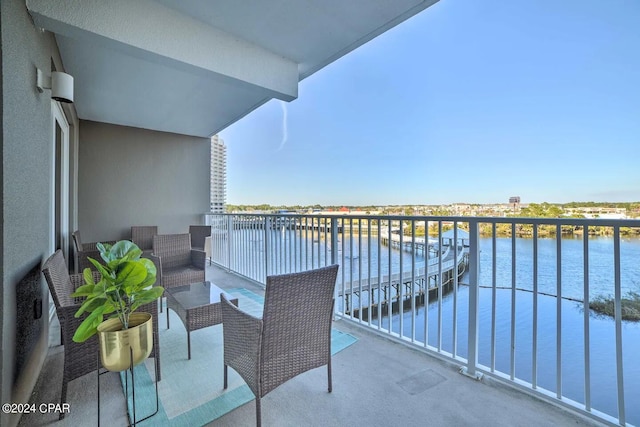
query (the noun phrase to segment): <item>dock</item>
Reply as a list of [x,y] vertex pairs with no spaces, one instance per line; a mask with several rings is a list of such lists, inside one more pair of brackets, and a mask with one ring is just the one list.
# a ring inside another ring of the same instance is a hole
[[[452,288],[456,273],[459,279],[468,268],[468,249],[460,243],[455,249],[450,246],[443,246],[441,255],[428,259],[427,268],[421,267],[412,272],[394,273],[380,277],[360,278],[338,284],[338,296],[343,298],[345,306],[345,312],[358,317],[361,311],[363,316],[367,316],[370,310],[373,317],[377,317],[378,305],[382,309],[381,313],[388,313],[388,305],[391,304],[392,312],[398,312],[401,301],[404,307],[411,307],[413,297],[417,305],[425,304],[425,299],[431,300],[437,297],[439,292],[447,292]],[[416,246],[411,250],[418,250]]]

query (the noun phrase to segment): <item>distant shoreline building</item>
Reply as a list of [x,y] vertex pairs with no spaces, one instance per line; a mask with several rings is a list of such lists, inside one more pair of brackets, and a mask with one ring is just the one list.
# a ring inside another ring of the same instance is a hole
[[210,209],[211,213],[224,213],[226,204],[226,147],[223,140],[216,134],[211,139],[211,151],[210,174]]
[[590,219],[594,218],[605,219],[628,219],[626,208],[593,207],[578,207],[569,209],[569,214],[578,214]]

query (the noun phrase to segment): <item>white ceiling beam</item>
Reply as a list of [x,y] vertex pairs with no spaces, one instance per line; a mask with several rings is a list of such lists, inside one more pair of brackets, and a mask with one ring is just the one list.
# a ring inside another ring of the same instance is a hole
[[26,4],[36,26],[67,37],[88,40],[100,46],[117,50],[139,58],[235,85],[264,89],[274,98],[289,101],[297,98],[299,75],[297,63],[189,17],[149,0],[27,0]]

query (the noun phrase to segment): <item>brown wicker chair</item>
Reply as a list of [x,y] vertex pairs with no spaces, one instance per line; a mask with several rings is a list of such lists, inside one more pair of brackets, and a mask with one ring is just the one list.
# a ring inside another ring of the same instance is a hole
[[166,235],[155,235],[153,238],[153,255],[159,258],[160,269],[161,273],[161,283],[164,288],[168,288],[206,281],[205,280],[205,265],[206,255],[204,251],[191,248],[191,243],[190,234],[170,234]]
[[256,413],[257,425],[261,426],[261,398],[280,385],[292,378],[311,369],[326,365],[328,369],[328,391],[332,392],[331,359],[331,326],[333,314],[335,284],[338,270],[338,264],[304,272],[267,277],[267,281],[262,319],[256,318],[242,311],[221,295],[224,345],[224,388],[227,388],[227,371],[229,366],[236,370],[245,381],[256,397]]
[[201,250],[205,250],[205,238],[211,236],[211,226],[205,225],[189,225],[189,233],[191,236],[191,242],[192,248]]
[[207,246],[207,238],[210,238],[211,234],[211,226],[207,225],[189,225],[189,233],[191,236],[191,244],[193,249],[197,249],[205,251],[205,261],[208,257],[211,265],[211,248]]
[[143,252],[143,256],[147,257],[152,251],[153,247],[153,236],[158,234],[158,226],[131,226],[131,236],[132,242],[138,246]]
[[[82,299],[70,297],[72,293],[84,283],[82,274],[69,275],[61,250],[57,250],[54,254],[49,257],[43,265],[42,271],[54,300],[61,330],[62,342],[64,349],[64,366],[62,387],[60,403],[66,403],[68,382],[97,370],[98,345],[96,335],[82,343],[77,343],[72,340],[75,330],[85,317],[75,318],[75,314],[81,304]],[[160,381],[160,351],[158,329],[158,315],[157,302],[153,302],[140,307],[139,311],[150,312],[154,318],[153,323],[153,332],[154,346],[150,357],[155,357],[156,372]],[[94,272],[95,280],[99,280],[100,276],[98,272]],[[60,415],[59,419],[64,419],[64,410]]]
[[[81,239],[80,230],[75,230],[72,235],[76,252],[75,271],[77,273],[82,273],[85,268],[89,268],[95,272],[95,267],[89,262],[88,258],[90,257],[101,261],[100,253],[97,248],[97,242],[83,243]],[[104,244],[109,244],[113,245],[116,241],[105,241]]]

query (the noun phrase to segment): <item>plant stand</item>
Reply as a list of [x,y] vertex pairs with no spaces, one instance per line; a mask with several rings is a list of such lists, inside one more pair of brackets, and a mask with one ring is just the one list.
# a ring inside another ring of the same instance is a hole
[[[123,392],[127,407],[127,414],[129,425],[134,426],[140,422],[148,419],[157,414],[159,410],[158,379],[158,364],[154,362],[154,369],[155,373],[153,381],[155,386],[155,411],[141,419],[137,419],[136,414],[136,403],[135,382],[134,367],[130,364],[129,368],[118,374],[126,376],[125,377]],[[98,426],[100,426],[100,376],[111,371],[104,369],[101,373],[100,364],[100,356],[98,352],[97,361],[97,380],[98,402]],[[129,374],[131,377],[131,381],[132,409],[129,404]],[[130,349],[130,361],[133,361],[133,350]]]

